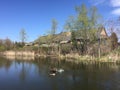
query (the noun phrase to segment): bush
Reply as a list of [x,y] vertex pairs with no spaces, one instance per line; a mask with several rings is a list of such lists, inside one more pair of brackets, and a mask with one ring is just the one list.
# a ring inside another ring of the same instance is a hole
[[70,44],[64,44],[62,45],[61,46],[61,54],[65,54],[63,55],[70,53],[71,51],[72,45]]
[[0,46],[0,51],[5,51],[5,47],[4,46]]

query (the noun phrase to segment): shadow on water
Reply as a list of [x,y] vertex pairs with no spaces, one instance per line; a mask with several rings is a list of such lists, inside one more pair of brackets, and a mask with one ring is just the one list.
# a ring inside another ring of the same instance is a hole
[[[103,63],[85,64],[84,62],[78,63],[73,62],[69,62],[65,60],[57,60],[57,58],[42,58],[31,61],[29,59],[28,61],[22,60],[10,60],[2,58],[0,58],[0,84],[0,89],[2,89],[7,90],[8,88],[14,90],[19,89],[26,90],[38,90],[42,89],[49,90],[89,90],[120,90],[120,68],[120,64],[112,63]],[[63,73],[57,73],[56,76],[50,76],[49,73],[50,67],[52,67],[61,68],[65,70]],[[11,81],[15,81],[13,82],[11,84]]]
[[13,62],[11,62],[8,60],[4,58],[0,58],[0,68],[3,68],[3,66],[6,70],[9,69],[12,63]]
[[[49,57],[49,59],[41,60],[36,60],[36,64],[40,64],[37,66],[41,66],[43,65],[47,66],[47,68],[51,67],[51,66],[59,68],[62,68],[66,71],[64,72],[66,73],[62,74],[64,78],[64,81],[61,81],[63,84],[62,88],[63,87],[67,88],[71,90],[71,89],[76,90],[82,89],[87,90],[91,89],[94,90],[118,90],[120,89],[119,84],[120,80],[119,76],[120,74],[120,68],[119,64],[113,63],[102,63],[98,62],[100,63],[88,64],[83,63],[85,62],[77,63],[77,64],[74,62],[60,61],[56,59],[52,59],[52,61]],[[58,87],[59,85],[59,83],[57,82],[54,83],[58,83]]]

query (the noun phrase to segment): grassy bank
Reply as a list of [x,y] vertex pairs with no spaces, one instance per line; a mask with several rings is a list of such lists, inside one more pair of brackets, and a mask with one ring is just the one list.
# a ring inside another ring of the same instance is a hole
[[52,58],[56,58],[57,61],[58,59],[61,60],[65,60],[79,63],[80,62],[94,63],[95,62],[112,62],[113,63],[120,62],[120,48],[118,49],[117,49],[107,54],[101,56],[100,58],[98,57],[93,56],[89,55],[82,55],[71,53],[73,54],[65,54],[65,55],[57,53],[53,54],[55,53],[50,54],[46,54],[42,53],[44,54],[38,53],[37,53],[29,51],[11,51],[1,52],[2,54],[3,55],[7,57],[11,56],[16,57],[21,56],[25,56],[37,58],[44,57],[44,58],[48,57]]
[[101,58],[97,57],[96,57],[88,55],[81,56],[77,54],[73,54],[61,55],[60,56],[61,59],[64,59],[68,61],[82,62],[86,61],[89,62],[111,62],[115,63],[116,62],[120,62],[120,58],[119,54],[111,54],[113,53],[103,56],[99,57]]

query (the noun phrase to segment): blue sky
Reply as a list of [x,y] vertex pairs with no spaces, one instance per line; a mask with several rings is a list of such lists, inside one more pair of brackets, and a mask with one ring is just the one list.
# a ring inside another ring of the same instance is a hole
[[81,5],[82,3],[86,4],[87,7],[94,6],[96,6],[97,7],[99,12],[103,17],[104,19],[108,19],[114,17],[116,17],[120,15],[120,0],[0,0],[0,39],[4,39],[8,37],[9,38],[14,41],[20,41],[19,34],[20,31],[23,27],[26,31],[27,35],[27,41],[29,42],[34,40],[39,36],[43,35],[47,33],[47,31],[51,29],[51,21],[54,17],[58,22],[58,32],[61,32],[65,23],[65,22],[70,15],[75,15],[76,13],[74,9],[76,5]]

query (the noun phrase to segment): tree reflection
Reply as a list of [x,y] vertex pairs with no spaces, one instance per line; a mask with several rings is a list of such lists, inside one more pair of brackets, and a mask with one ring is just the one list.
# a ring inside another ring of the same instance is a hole
[[[120,81],[119,75],[120,77],[120,65],[113,63],[92,63],[94,64],[82,62],[80,63],[70,62],[63,60],[64,61],[60,60],[47,58],[45,59],[40,59],[33,61],[11,61],[3,59],[0,59],[0,66],[1,73],[3,71],[3,76],[4,75],[6,74],[5,78],[8,77],[9,79],[14,78],[15,78],[16,81],[21,82],[27,86],[33,87],[29,85],[34,85],[32,86],[37,88],[45,87],[46,89],[46,84],[50,89],[51,90],[67,90],[65,89],[72,90],[89,90],[87,89],[94,90],[106,90],[106,88],[107,88],[111,90],[115,90],[113,89],[112,89],[114,84],[115,89],[116,90],[118,90]],[[65,70],[63,73],[57,73],[56,76],[50,76],[49,73],[49,67],[51,67],[52,66],[57,68],[61,68]],[[9,69],[9,71],[8,73],[4,72],[2,68]],[[26,82],[27,80],[27,83],[23,83]],[[10,67],[11,65],[11,69]]]
[[12,63],[12,62],[6,59],[1,57],[0,60],[0,68],[5,67],[5,68],[7,71],[10,67]]
[[33,62],[31,61],[26,61],[20,60],[16,60],[14,64],[15,66],[15,67],[19,73],[19,78],[21,81],[25,81],[31,71]]
[[24,64],[24,62],[22,62],[22,65],[20,73],[20,78],[23,82],[25,80],[26,76],[26,70]]

